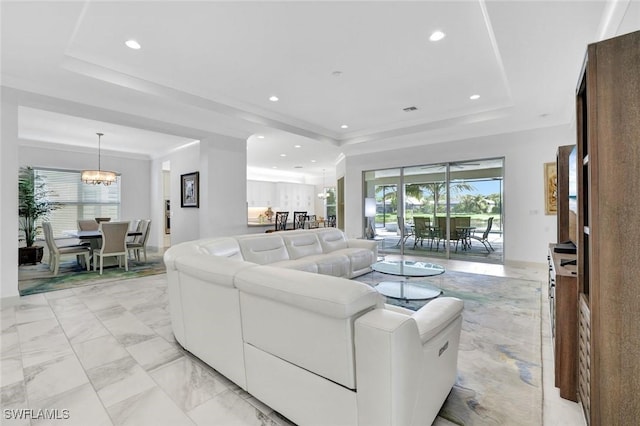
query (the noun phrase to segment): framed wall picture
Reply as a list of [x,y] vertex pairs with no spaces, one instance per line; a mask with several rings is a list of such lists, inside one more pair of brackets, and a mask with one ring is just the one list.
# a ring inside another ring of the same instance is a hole
[[544,168],[545,202],[545,215],[557,215],[557,171],[555,162],[544,163]]
[[192,207],[199,208],[199,172],[194,172],[190,173],[181,175],[181,207],[185,208],[188,207]]

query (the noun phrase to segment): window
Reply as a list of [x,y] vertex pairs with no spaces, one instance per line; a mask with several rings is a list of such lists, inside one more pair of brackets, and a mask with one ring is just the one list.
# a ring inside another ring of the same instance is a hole
[[118,176],[117,181],[109,186],[85,184],[81,180],[79,171],[40,169],[34,168],[35,173],[43,178],[52,194],[52,200],[63,206],[55,211],[49,217],[52,227],[54,237],[63,236],[63,231],[77,229],[77,220],[82,219],[92,219],[98,217],[109,217],[113,220],[120,220],[120,177]]
[[330,196],[326,199],[325,208],[325,217],[328,217],[330,215],[336,215],[337,207],[336,187],[325,187],[324,192]]
[[[363,196],[376,198],[375,234],[384,239],[379,251],[386,253],[395,253],[434,257],[441,256],[449,258],[478,260],[496,263],[503,263],[503,194],[504,158],[474,160],[367,171],[363,171]],[[419,229],[417,232],[414,217],[419,217]]]

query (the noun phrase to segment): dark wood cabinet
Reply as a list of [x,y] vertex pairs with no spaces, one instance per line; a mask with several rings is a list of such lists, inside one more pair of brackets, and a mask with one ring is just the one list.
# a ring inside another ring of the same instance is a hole
[[578,240],[577,244],[579,304],[579,397],[590,425],[637,425],[640,418],[640,399],[636,396],[640,390],[640,106],[640,31],[589,45],[577,90],[577,110]]
[[549,248],[549,296],[551,328],[553,338],[555,377],[555,386],[559,388],[561,398],[578,401],[578,387],[577,383],[578,373],[578,287],[576,271],[577,267],[575,264],[564,264],[576,260],[576,254],[555,253],[553,249],[556,244],[551,244]]

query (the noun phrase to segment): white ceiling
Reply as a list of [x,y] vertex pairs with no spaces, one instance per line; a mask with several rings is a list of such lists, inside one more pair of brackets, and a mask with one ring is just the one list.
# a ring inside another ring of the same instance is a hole
[[[449,140],[473,134],[493,134],[571,122],[574,112],[573,92],[587,44],[614,35],[640,29],[640,1],[565,1],[399,1],[189,2],[150,1],[2,2],[2,85],[49,96],[45,99],[27,100],[20,110],[19,133],[23,139],[96,147],[96,131],[104,132],[103,147],[155,157],[185,143],[217,133],[248,139],[248,166],[320,175],[323,168],[332,169],[340,154]],[[443,30],[447,37],[436,43],[428,39],[433,30]],[[136,39],[143,47],[134,51],[124,46],[126,39]],[[479,100],[469,100],[471,94],[480,94]],[[268,101],[273,94],[281,99],[277,102]],[[413,105],[417,111],[402,111]]]

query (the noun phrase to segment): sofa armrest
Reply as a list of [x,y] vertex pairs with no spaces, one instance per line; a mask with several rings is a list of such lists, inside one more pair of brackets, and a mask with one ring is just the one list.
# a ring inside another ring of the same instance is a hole
[[432,301],[413,314],[397,309],[376,309],[361,316],[355,321],[356,372],[359,424],[394,426],[432,423],[456,379],[457,357],[462,319],[462,300],[444,297]]
[[362,239],[347,239],[347,246],[350,248],[363,248],[368,249],[373,251],[377,251],[377,249],[378,245],[376,241],[372,240]]
[[173,246],[166,250],[163,256],[163,260],[166,268],[168,272],[174,271],[176,269],[175,264],[175,260],[180,257],[201,254],[198,246],[192,242],[184,242]]
[[421,342],[425,343],[442,331],[452,322],[461,315],[463,308],[463,302],[459,299],[451,297],[443,297],[433,300],[412,315],[412,318],[416,321],[420,335]]
[[378,256],[378,244],[375,240],[357,239],[347,239],[347,246],[350,248],[362,248],[367,249],[373,252],[374,256],[373,255],[374,263]]

